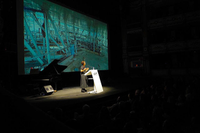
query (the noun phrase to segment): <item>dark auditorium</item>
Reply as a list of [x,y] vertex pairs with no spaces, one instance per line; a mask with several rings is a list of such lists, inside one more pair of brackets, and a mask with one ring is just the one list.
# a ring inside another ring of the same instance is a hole
[[2,133],[116,133],[200,133],[200,12],[200,0],[101,0],[97,1],[85,0],[0,0],[0,87],[1,125]]

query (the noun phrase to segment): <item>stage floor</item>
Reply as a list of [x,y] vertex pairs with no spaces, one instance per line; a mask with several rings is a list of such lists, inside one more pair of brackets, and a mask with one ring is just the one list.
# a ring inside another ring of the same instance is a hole
[[95,94],[91,94],[87,93],[94,90],[94,88],[92,87],[88,87],[87,90],[88,92],[82,93],[81,90],[82,89],[78,86],[73,86],[75,87],[66,87],[51,94],[47,95],[36,95],[24,97],[25,100],[30,103],[37,106],[38,107],[45,110],[49,110],[52,108],[64,106],[72,106],[76,104],[82,104],[90,102],[96,100],[100,101],[100,99],[102,99],[116,96],[116,100],[117,98],[117,96],[125,93],[129,94],[128,93],[130,90],[126,88],[126,87],[122,89],[120,86],[120,88],[116,87],[108,86],[103,86],[103,92]]

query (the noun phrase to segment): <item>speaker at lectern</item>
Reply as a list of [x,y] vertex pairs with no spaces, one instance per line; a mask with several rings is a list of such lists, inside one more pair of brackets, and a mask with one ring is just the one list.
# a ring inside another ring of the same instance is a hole
[[87,92],[90,93],[98,93],[103,92],[103,90],[100,78],[97,70],[89,70],[86,74],[85,72],[85,76],[90,75],[92,75],[93,80],[94,84],[94,91]]

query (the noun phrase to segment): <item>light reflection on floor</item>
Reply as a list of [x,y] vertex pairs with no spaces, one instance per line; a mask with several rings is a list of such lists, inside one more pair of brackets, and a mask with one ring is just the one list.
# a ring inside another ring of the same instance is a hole
[[49,95],[43,95],[45,96],[37,95],[25,97],[23,98],[27,101],[31,103],[44,102],[60,101],[64,101],[65,100],[66,102],[79,100],[87,100],[99,98],[105,97],[111,95],[118,93],[119,93],[120,90],[113,87],[103,86],[103,92],[95,94],[91,94],[87,93],[90,91],[92,91],[95,89],[92,87],[88,87],[87,90],[88,92],[84,93],[81,92],[81,88],[77,86],[75,87],[68,87],[61,89],[63,90],[58,90],[58,91]]

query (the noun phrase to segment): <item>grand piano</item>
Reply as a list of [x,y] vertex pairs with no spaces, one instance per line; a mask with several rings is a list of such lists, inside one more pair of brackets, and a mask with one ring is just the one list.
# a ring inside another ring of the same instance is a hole
[[40,88],[45,85],[49,84],[53,86],[54,90],[57,90],[58,88],[58,81],[62,80],[61,79],[61,74],[63,70],[67,68],[67,66],[59,65],[58,66],[58,62],[61,60],[56,59],[54,60],[47,66],[41,71],[37,71],[35,74],[35,70],[31,70],[30,74],[31,78],[31,82],[38,83],[40,84]]

